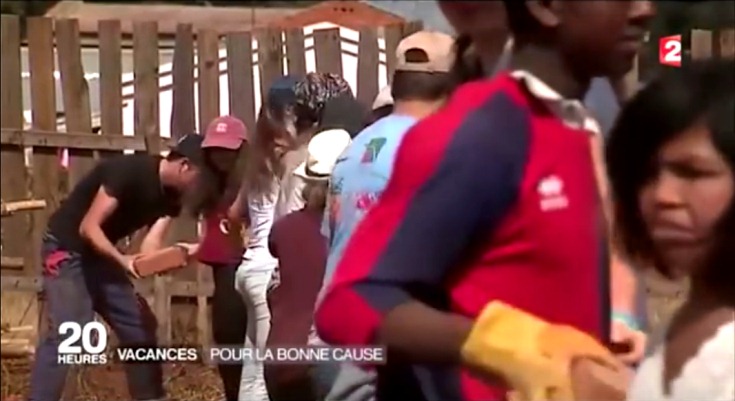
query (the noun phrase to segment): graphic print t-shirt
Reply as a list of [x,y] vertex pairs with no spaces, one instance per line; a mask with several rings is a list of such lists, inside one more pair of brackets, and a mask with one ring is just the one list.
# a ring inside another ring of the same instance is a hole
[[178,196],[164,189],[160,180],[159,169],[160,157],[144,154],[118,156],[102,161],[78,183],[49,220],[49,233],[55,237],[66,250],[84,252],[88,247],[79,234],[80,224],[101,187],[112,197],[118,200],[118,206],[102,225],[102,230],[110,241],[114,243],[142,228],[151,225],[163,216],[177,216],[181,210]]
[[366,213],[385,188],[392,171],[395,154],[404,136],[417,121],[414,117],[398,115],[390,115],[365,128],[353,141],[338,160],[331,177],[329,199],[322,232],[328,238],[329,252],[322,290],[328,285],[335,268],[352,233]]

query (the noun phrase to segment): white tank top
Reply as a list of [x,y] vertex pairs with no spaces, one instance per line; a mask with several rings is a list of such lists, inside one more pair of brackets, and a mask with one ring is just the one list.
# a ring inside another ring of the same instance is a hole
[[278,184],[274,182],[270,192],[254,197],[248,198],[248,207],[250,220],[249,235],[248,241],[243,259],[245,262],[242,267],[249,272],[271,272],[277,267],[277,259],[272,256],[268,248],[268,239],[275,217],[275,207],[279,188]]
[[697,355],[685,363],[679,376],[673,380],[670,386],[671,394],[665,394],[663,381],[664,363],[664,345],[659,345],[652,355],[646,358],[638,369],[627,396],[627,401],[691,401],[696,400],[719,401],[730,401],[735,400],[735,322],[730,322],[721,326],[715,335],[702,344]]

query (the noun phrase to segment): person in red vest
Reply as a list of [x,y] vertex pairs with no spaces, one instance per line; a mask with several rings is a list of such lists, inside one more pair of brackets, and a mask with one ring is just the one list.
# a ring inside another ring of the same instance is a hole
[[378,368],[377,400],[407,399],[500,400],[517,391],[522,399],[574,399],[569,377],[572,358],[590,358],[611,369],[623,369],[607,347],[611,312],[608,281],[607,226],[592,157],[592,120],[580,101],[595,76],[616,76],[631,69],[653,12],[652,2],[508,1],[504,3],[515,44],[511,71],[461,85],[444,108],[418,124],[406,135],[397,154],[393,174],[383,194],[352,236],[315,318],[319,336],[331,344],[385,344],[389,350],[388,365]]
[[[243,121],[231,116],[223,116],[212,121],[209,126],[202,146],[208,154],[211,164],[220,171],[236,171],[219,184],[224,195],[213,212],[204,216],[202,236],[197,254],[199,261],[212,267],[214,286],[212,302],[212,321],[213,339],[218,344],[232,346],[244,343],[246,334],[247,318],[247,310],[241,296],[235,289],[235,273],[241,261],[244,243],[240,220],[230,220],[227,215],[237,195],[242,178],[235,167],[247,141],[247,130]],[[227,401],[237,401],[240,382],[242,366],[234,364],[224,364],[218,366]]]
[[[228,214],[233,207],[242,182],[241,165],[242,151],[248,140],[247,128],[241,120],[231,116],[222,116],[215,119],[208,125],[202,144],[205,160],[213,173],[208,176],[203,176],[203,182],[198,195],[216,203],[204,209],[209,211],[203,214],[199,244],[182,244],[202,263],[211,267],[214,281],[214,291],[212,301],[212,330],[215,343],[228,346],[239,345],[245,342],[247,319],[247,310],[241,296],[235,289],[235,273],[240,263],[244,245],[241,220],[231,218]],[[221,364],[218,368],[227,401],[237,400],[242,369],[242,365],[234,364]],[[155,230],[164,230],[168,227],[154,227]],[[220,196],[213,197],[207,193],[216,193]]]

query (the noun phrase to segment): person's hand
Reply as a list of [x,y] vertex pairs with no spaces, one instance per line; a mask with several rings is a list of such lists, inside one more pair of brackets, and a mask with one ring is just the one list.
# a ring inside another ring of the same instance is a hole
[[187,257],[191,257],[196,254],[199,250],[199,244],[185,243],[178,243],[175,245],[184,248],[187,252]]
[[643,358],[645,351],[647,339],[647,335],[641,331],[631,327],[625,322],[618,319],[613,319],[611,323],[611,328],[610,339],[613,344],[619,344],[625,346],[625,351],[614,354],[620,361],[626,364],[631,365],[639,363]]
[[134,263],[135,259],[137,259],[138,255],[122,255],[118,263],[122,266],[126,273],[134,278],[140,278],[140,276],[135,268]]
[[462,358],[465,365],[482,377],[501,376],[516,395],[517,399],[525,401],[552,400],[574,400],[573,377],[570,376],[573,361],[580,358],[586,358],[615,370],[622,365],[605,346],[591,336],[572,327],[561,325],[553,325],[526,312],[496,301],[489,303],[476,321],[472,330],[462,349]]

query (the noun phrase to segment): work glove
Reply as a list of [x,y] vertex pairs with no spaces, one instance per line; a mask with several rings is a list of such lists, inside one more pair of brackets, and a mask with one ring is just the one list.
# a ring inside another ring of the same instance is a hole
[[[503,303],[495,301],[487,305],[477,320],[462,348],[462,358],[465,365],[478,374],[490,378],[502,378],[511,390],[509,398],[519,401],[568,401],[595,398],[595,377],[600,372],[591,372],[588,367],[599,367],[616,373],[622,367],[609,350],[592,337],[570,326],[551,324],[532,315]],[[600,384],[607,400],[611,399],[608,391],[609,379]],[[573,376],[578,376],[583,383],[576,383]],[[618,383],[625,380],[614,378],[612,382]],[[620,383],[624,388],[626,383]]]

